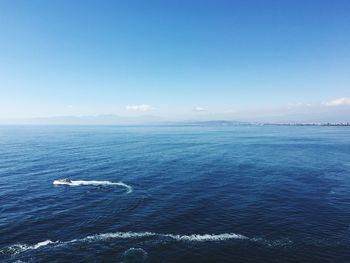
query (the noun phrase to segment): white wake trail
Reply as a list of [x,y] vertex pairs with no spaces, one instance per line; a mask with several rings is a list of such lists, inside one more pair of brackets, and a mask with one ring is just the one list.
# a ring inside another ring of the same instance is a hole
[[126,184],[122,182],[101,181],[93,180],[77,180],[61,179],[57,179],[59,180],[54,180],[53,183],[54,185],[58,185],[77,186],[84,186],[88,185],[99,186],[109,185],[116,186],[121,186],[127,189],[127,193],[131,193],[133,190],[133,188],[129,185]]
[[8,247],[0,251],[1,253],[5,253],[8,252],[11,254],[16,254],[29,250],[35,250],[40,248],[51,244],[56,244],[60,242],[56,241],[56,242],[50,240],[47,240],[39,242],[38,243],[33,245],[21,244],[15,244]]
[[113,232],[111,233],[103,233],[91,235],[78,239],[74,239],[66,241],[55,241],[47,240],[33,245],[21,244],[15,244],[8,247],[4,249],[0,250],[0,254],[17,254],[25,251],[30,250],[40,249],[46,246],[58,247],[72,244],[81,243],[92,243],[102,241],[106,241],[116,239],[137,239],[148,238],[159,239],[164,241],[168,240],[172,240],[178,242],[188,242],[192,243],[207,242],[219,242],[233,240],[245,240],[258,243],[263,244],[270,247],[290,245],[293,242],[287,239],[271,241],[260,238],[250,238],[246,236],[234,233],[210,234],[195,234],[185,235],[165,233],[147,232]]
[[217,234],[196,234],[188,235],[168,234],[164,234],[152,232],[115,232],[113,233],[107,233],[92,235],[79,240],[80,241],[96,241],[112,239],[133,239],[147,237],[154,237],[167,239],[171,239],[177,241],[194,242],[198,242],[223,241],[233,239],[249,239],[248,237],[238,234],[233,233]]

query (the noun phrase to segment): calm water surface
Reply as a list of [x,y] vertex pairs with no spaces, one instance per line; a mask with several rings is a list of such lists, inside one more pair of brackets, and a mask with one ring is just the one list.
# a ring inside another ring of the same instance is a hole
[[[346,127],[110,127],[28,127],[0,126],[0,262],[7,262],[189,262],[257,262],[350,262],[350,129]],[[65,185],[53,185],[54,180],[69,178]]]

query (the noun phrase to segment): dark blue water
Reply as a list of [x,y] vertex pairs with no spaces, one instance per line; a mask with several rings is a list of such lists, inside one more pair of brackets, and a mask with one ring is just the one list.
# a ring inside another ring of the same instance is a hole
[[[350,129],[345,127],[116,127],[10,127],[2,126],[0,130],[0,262],[223,262],[350,262]],[[67,185],[54,185],[53,180],[68,178],[73,181]],[[132,188],[115,184],[121,182]]]

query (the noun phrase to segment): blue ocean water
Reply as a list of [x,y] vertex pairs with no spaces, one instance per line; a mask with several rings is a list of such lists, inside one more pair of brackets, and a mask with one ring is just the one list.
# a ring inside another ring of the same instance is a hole
[[[1,126],[0,131],[0,262],[221,262],[318,262],[350,262],[350,130],[346,127],[227,126],[159,126],[155,127],[33,126]],[[53,184],[56,179],[70,178],[60,184]]]

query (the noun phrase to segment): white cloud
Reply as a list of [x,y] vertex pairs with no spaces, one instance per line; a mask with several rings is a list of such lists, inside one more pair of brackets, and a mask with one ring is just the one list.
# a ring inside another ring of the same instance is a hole
[[200,107],[195,107],[193,110],[193,111],[198,112],[205,112],[208,111],[204,108]]
[[348,98],[342,97],[344,98],[340,98],[329,101],[325,103],[322,103],[326,106],[333,107],[337,106],[350,105],[350,98]]
[[297,103],[289,103],[287,106],[288,109],[293,109],[297,108],[310,107],[313,105],[309,103],[303,103],[299,102]]
[[131,111],[136,111],[145,112],[150,111],[156,109],[153,106],[145,104],[140,104],[142,105],[128,105],[126,106],[126,110]]

